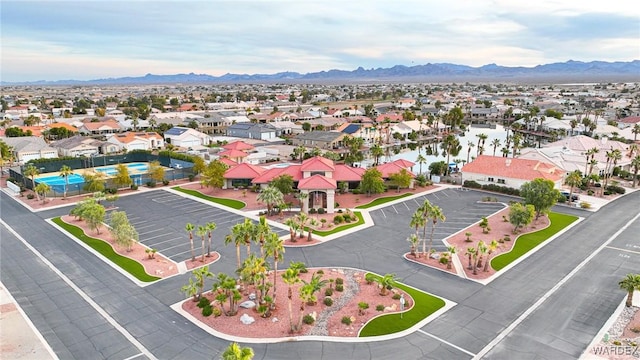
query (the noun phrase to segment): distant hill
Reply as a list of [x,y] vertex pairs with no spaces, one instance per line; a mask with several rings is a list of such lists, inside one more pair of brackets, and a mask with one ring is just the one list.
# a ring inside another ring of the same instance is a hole
[[148,74],[141,77],[129,77],[98,79],[85,81],[75,80],[41,81],[16,83],[0,82],[1,85],[102,85],[167,84],[249,83],[282,82],[296,83],[341,82],[390,82],[394,81],[433,82],[582,82],[633,82],[640,81],[640,59],[627,62],[606,62],[600,61],[584,62],[571,60],[566,62],[541,65],[533,67],[509,67],[492,64],[476,67],[446,63],[439,63],[410,66],[396,65],[390,68],[365,69],[361,67],[351,71],[337,69],[303,74],[295,72],[283,72],[272,74],[228,74],[217,76],[191,73],[187,74],[159,75]]

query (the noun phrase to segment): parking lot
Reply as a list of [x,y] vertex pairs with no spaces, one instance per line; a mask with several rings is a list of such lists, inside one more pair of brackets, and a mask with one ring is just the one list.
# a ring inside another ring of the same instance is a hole
[[[139,242],[156,250],[177,263],[191,258],[191,249],[188,235],[185,229],[186,223],[193,223],[196,227],[213,221],[218,227],[212,234],[212,251],[224,246],[224,239],[233,225],[244,221],[244,217],[235,213],[221,209],[210,204],[197,201],[165,191],[153,191],[119,199],[116,204],[119,211],[126,211],[128,218],[139,234]],[[194,240],[197,255],[200,251],[201,241],[194,231]],[[282,236],[288,234],[288,230],[272,227],[272,230]]]
[[[441,240],[479,221],[483,217],[488,216],[504,208],[504,204],[497,202],[478,202],[487,195],[473,191],[464,191],[457,189],[447,189],[424,195],[376,210],[372,211],[371,215],[376,225],[385,228],[391,228],[406,237],[415,231],[408,226],[412,215],[426,200],[440,207],[446,218],[446,222],[438,222],[434,234],[434,248],[438,251],[447,250]],[[431,231],[429,226],[427,233],[427,238]]]

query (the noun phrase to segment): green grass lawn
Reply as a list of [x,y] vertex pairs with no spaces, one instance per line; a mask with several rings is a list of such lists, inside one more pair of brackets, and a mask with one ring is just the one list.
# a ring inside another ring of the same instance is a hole
[[209,196],[201,193],[201,192],[194,190],[181,188],[180,186],[172,187],[173,190],[179,191],[202,199],[235,209],[239,210],[245,207],[246,205],[244,202],[237,200],[225,198],[221,198]]
[[[314,234],[322,236],[325,236],[333,234],[364,224],[364,219],[361,212],[356,211],[351,212],[358,218],[358,221],[349,223],[344,223],[329,230],[324,231],[318,230],[314,230],[313,233]],[[305,227],[305,231],[309,231],[307,227]]]
[[[360,333],[359,337],[364,337],[385,335],[399,332],[407,329],[415,325],[429,316],[441,308],[445,306],[445,301],[442,299],[405,285],[400,283],[396,283],[396,287],[408,293],[416,303],[412,308],[401,315],[397,313],[383,315],[373,319],[364,326]],[[371,307],[375,309],[376,304],[370,304]],[[373,286],[363,284],[360,286]],[[373,274],[377,277],[380,276]]]
[[491,267],[497,271],[502,269],[529,251],[545,241],[578,219],[579,218],[575,216],[551,212],[548,214],[550,221],[550,226],[535,232],[522,235],[517,238],[513,248],[508,252],[495,257],[491,261]]
[[118,266],[129,273],[142,282],[151,282],[161,279],[158,277],[147,274],[142,264],[130,258],[121,255],[115,252],[112,246],[108,243],[102,240],[87,236],[81,228],[62,221],[60,217],[52,218],[53,222],[104,256]]
[[398,194],[400,195],[386,197],[378,198],[366,204],[356,206],[356,209],[365,209],[369,208],[389,202],[409,196],[414,195],[411,193],[406,193],[402,194]]

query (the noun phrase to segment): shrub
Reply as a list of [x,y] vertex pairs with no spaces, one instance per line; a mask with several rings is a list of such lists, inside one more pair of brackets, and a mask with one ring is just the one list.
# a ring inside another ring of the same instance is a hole
[[611,192],[609,193],[625,194],[626,190],[622,187],[617,185],[608,185],[605,190]]
[[7,177],[7,182],[11,182],[15,184],[16,182],[17,184],[17,180],[15,178],[11,177],[9,177],[8,179]]
[[206,305],[206,306],[202,308],[202,315],[206,317],[207,317],[213,314],[213,307],[210,305]]
[[617,340],[615,340],[611,343],[614,343],[612,344],[616,346],[620,346],[622,345],[621,341]]
[[147,187],[155,187],[156,185],[157,184],[153,181],[147,181],[146,184]]
[[343,316],[341,320],[341,324],[342,323],[346,325],[350,325],[352,322],[351,323],[351,318],[347,316]]
[[310,208],[309,210],[309,214],[314,214],[316,213],[316,209],[314,208]]
[[585,201],[584,201],[580,203],[580,207],[583,209],[589,209],[591,208],[591,204]]
[[381,304],[380,304],[376,306],[376,310],[382,312],[380,311],[384,311],[385,306]]
[[108,188],[104,190],[106,191],[105,192],[109,194],[116,194],[118,190],[117,188]]
[[170,181],[165,179],[165,180],[162,181],[163,185],[165,186],[169,185]]
[[316,211],[319,212],[317,213],[321,215],[325,213],[325,209],[324,208],[320,208]]
[[323,301],[323,303],[327,306],[331,306],[333,305],[333,301],[331,297],[325,297]]
[[344,279],[343,278],[339,278],[339,277],[335,279],[335,283],[340,285],[344,283]]
[[335,215],[333,221],[335,224],[339,224],[343,222],[344,219],[342,215]]
[[344,290],[344,285],[342,284],[336,284],[335,289],[335,290],[339,292],[343,292]]
[[594,191],[590,189],[587,191],[587,195],[589,196],[593,196],[594,195]]
[[367,284],[372,284],[375,280],[375,275],[374,275],[371,273],[367,273],[365,276],[365,280]]
[[133,183],[130,187],[131,190],[138,190],[138,185],[134,184]]
[[27,199],[31,200],[35,198],[35,195],[31,193],[30,193],[28,194],[27,195]]
[[311,315],[308,314],[303,317],[303,322],[308,325],[309,325],[313,324],[315,320],[314,319]]
[[213,315],[214,317],[218,317],[222,315],[222,312],[220,308],[216,307],[214,307],[213,310]]
[[325,291],[325,296],[332,296],[333,294],[333,289],[331,288],[327,288]]
[[350,223],[352,220],[351,216],[350,216],[346,214],[343,217],[344,222],[346,223]]
[[640,333],[640,327],[634,327],[630,329],[632,332],[636,333]]
[[194,181],[195,177],[193,174],[189,174],[191,175],[188,175],[188,179],[190,182]]
[[369,308],[369,304],[365,302],[359,302],[358,304],[359,312],[361,315],[364,314],[365,310],[367,310]]
[[478,189],[482,187],[482,185],[475,181],[471,180],[466,180],[463,182],[463,186],[466,187]]
[[198,302],[197,307],[201,308],[201,309],[205,308],[205,307],[210,305],[210,300],[207,298],[203,296],[203,298],[202,296]]
[[439,263],[444,265],[448,264],[449,260],[446,256],[441,256],[439,259]]
[[316,272],[319,276],[320,275],[325,274],[323,273],[325,272],[321,269]]
[[395,293],[392,297],[393,300],[399,300],[401,297],[401,295],[397,293]]
[[510,241],[511,239],[510,240],[510,236],[509,234],[505,234],[503,240],[506,241]]

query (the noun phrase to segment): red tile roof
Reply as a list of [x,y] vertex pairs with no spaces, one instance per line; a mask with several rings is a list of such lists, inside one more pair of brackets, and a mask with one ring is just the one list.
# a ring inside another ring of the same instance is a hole
[[253,179],[265,172],[265,169],[261,167],[246,163],[243,163],[229,169],[224,173],[224,178],[229,179]]
[[356,168],[352,167],[342,164],[337,164],[333,173],[333,178],[337,181],[360,181],[362,178],[363,173],[364,175],[365,169],[363,168]]
[[336,180],[331,178],[328,178],[322,175],[317,174],[310,177],[300,180],[298,185],[298,189],[305,190],[313,190],[332,189],[336,189],[337,185]]
[[316,156],[303,161],[301,169],[303,171],[334,171],[335,167],[333,161],[329,159],[320,156]]
[[396,163],[401,166],[408,169],[414,166],[415,164],[415,163],[408,160],[403,159],[399,159],[392,162],[395,163]]
[[248,154],[243,151],[237,150],[226,150],[219,153],[220,158],[221,157],[238,158],[243,158],[248,156]]
[[246,143],[242,141],[236,141],[222,146],[224,149],[229,150],[238,150],[242,151],[246,150],[250,150],[254,149],[254,146]]
[[234,166],[238,165],[238,163],[228,158],[224,157],[219,159],[217,159],[228,166]]
[[381,173],[383,178],[387,178],[392,174],[398,173],[399,172],[403,169],[407,169],[407,171],[413,176],[411,177],[415,177],[415,176],[410,170],[403,166],[399,162],[395,161],[394,162],[383,164],[376,167],[377,170]]
[[535,160],[512,158],[497,157],[486,155],[480,155],[471,162],[464,165],[461,170],[462,173],[472,173],[495,176],[504,178],[519,179],[529,181],[539,178],[550,180],[555,182],[562,179],[564,175],[564,171],[550,164]]
[[288,167],[282,168],[274,168],[266,170],[263,174],[253,179],[253,184],[269,183],[275,178],[282,175],[290,175],[293,179],[294,182],[301,180],[302,176],[301,165],[289,165]]

